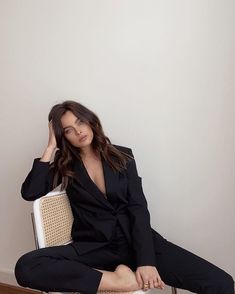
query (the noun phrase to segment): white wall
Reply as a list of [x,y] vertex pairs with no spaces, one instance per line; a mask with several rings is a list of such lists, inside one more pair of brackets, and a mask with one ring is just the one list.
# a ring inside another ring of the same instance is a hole
[[117,0],[39,0],[0,0],[0,76],[1,84],[0,91],[1,177],[0,220],[1,224],[0,245],[0,268],[2,282],[7,274],[11,277],[15,262],[20,255],[34,248],[33,236],[30,218],[31,205],[20,198],[20,186],[31,166],[33,158],[40,156],[47,141],[47,115],[52,105],[67,99],[74,99],[88,106],[99,115],[106,133],[114,143],[132,147],[136,157],[139,172],[143,179],[144,190],[152,217],[152,226],[171,241],[188,249],[218,265],[235,276],[235,257],[234,250],[235,238],[234,219],[235,137],[234,133],[235,87],[235,2],[231,0],[163,0]]

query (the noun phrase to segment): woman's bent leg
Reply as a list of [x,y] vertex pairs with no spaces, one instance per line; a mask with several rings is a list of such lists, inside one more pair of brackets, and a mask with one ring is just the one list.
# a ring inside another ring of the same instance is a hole
[[21,286],[36,289],[47,292],[51,291],[58,292],[69,292],[78,291],[84,293],[96,293],[102,276],[102,273],[84,264],[79,261],[79,256],[71,245],[61,246],[51,247],[35,250],[25,254],[17,262],[15,268],[15,274],[17,281]]
[[171,286],[188,290],[195,293],[208,294],[234,294],[234,282],[232,277],[224,271],[216,266],[196,255],[170,242],[166,241],[165,245],[160,253],[156,253],[156,266],[163,281],[167,284]]
[[72,245],[66,245],[46,248],[32,251],[22,256],[18,261],[15,268],[15,273],[18,283],[22,286],[49,292],[79,292],[88,294],[97,293],[98,290],[130,291],[140,289],[135,276],[130,268],[121,263],[125,263],[129,264],[130,255],[125,250],[121,254],[109,247],[105,247],[90,252],[86,254],[79,255]]

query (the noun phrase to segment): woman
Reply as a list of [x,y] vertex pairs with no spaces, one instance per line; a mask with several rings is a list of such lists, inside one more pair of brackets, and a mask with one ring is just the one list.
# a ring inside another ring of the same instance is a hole
[[[25,200],[34,200],[42,196],[60,184],[62,189],[66,189],[74,216],[72,231],[73,244],[52,247],[32,251],[22,256],[18,261],[15,268],[15,273],[18,283],[23,286],[45,291],[77,291],[83,293],[95,293],[99,290],[127,291],[141,289],[145,290],[155,288],[164,289],[165,284],[198,293],[213,293],[234,294],[234,283],[232,277],[214,265],[168,241],[151,228],[147,203],[142,189],[141,178],[138,174],[133,154],[130,148],[111,144],[109,138],[105,136],[99,119],[96,114],[79,103],[72,101],[65,102],[54,106],[49,113],[49,139],[48,144],[41,158],[36,158],[31,169],[22,186],[22,195]],[[49,164],[54,155],[54,162]]]

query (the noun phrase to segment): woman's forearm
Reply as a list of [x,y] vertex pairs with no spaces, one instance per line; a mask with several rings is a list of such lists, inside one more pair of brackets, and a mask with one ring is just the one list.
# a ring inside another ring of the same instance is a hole
[[45,149],[45,150],[41,158],[40,159],[41,162],[50,162],[53,156],[56,149],[56,148],[49,146]]

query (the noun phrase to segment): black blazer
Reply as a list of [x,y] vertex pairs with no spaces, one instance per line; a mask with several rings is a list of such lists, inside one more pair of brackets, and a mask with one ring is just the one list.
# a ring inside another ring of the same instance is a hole
[[[162,236],[152,229],[150,225],[150,217],[142,187],[141,178],[138,174],[134,158],[128,162],[127,169],[120,172],[114,172],[105,160],[102,157],[102,163],[104,175],[107,199],[91,179],[83,163],[78,160],[74,160],[72,169],[79,175],[79,181],[75,180],[68,186],[66,190],[71,206],[74,218],[71,235],[72,233],[73,244],[79,254],[83,254],[106,245],[111,241],[117,222],[119,223],[128,241],[134,249],[137,266],[146,265],[156,265],[155,260],[155,253],[160,252],[165,240]],[[48,162],[40,162],[40,158],[35,158],[32,168],[22,185],[21,192],[24,199],[29,201],[34,200],[48,193],[52,188],[53,173]],[[131,149],[123,146],[113,145],[118,149],[127,153],[134,157]]]

